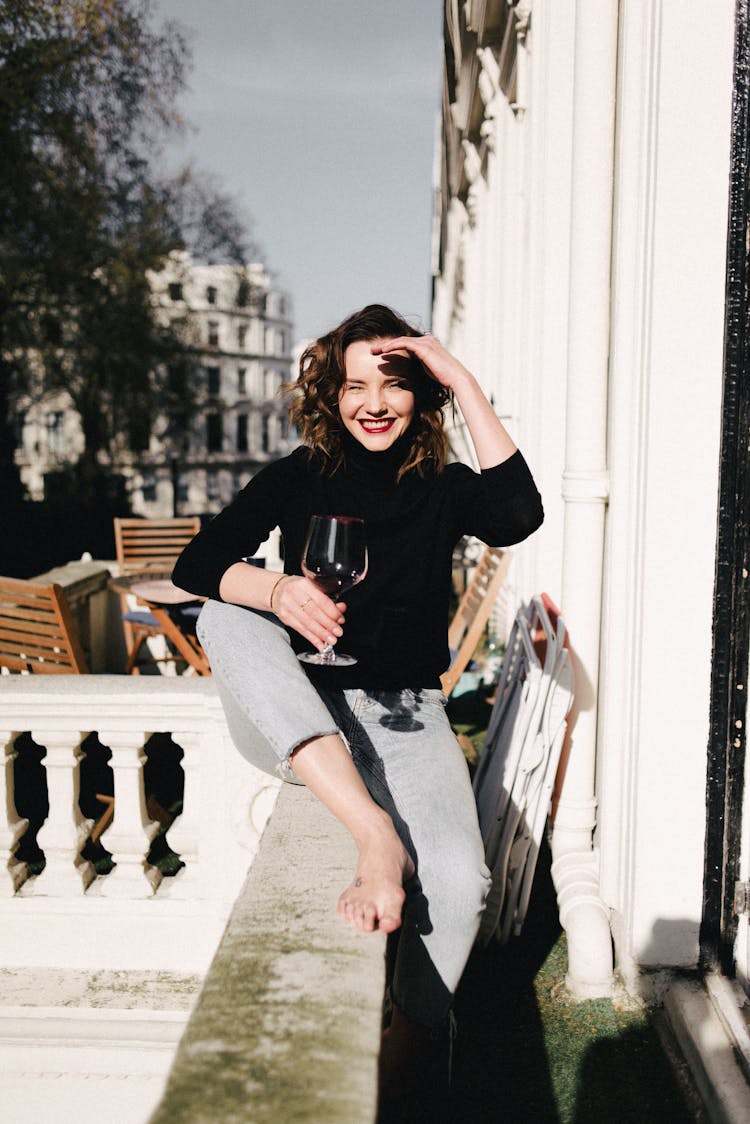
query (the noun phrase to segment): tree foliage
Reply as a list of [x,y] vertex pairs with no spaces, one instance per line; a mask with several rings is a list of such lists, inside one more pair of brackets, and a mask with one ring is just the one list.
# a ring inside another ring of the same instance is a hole
[[155,410],[188,409],[190,351],[184,338],[158,315],[146,274],[159,269],[172,251],[204,241],[215,255],[242,263],[246,253],[245,233],[229,199],[214,192],[213,207],[209,183],[188,170],[166,183],[154,172],[154,159],[169,133],[182,125],[174,104],[184,84],[189,57],[184,36],[174,23],[155,29],[152,0],[0,0],[0,293],[0,500],[20,495],[13,465],[13,407],[19,393],[65,386],[80,417],[86,448],[81,463],[82,501],[91,500],[94,479],[103,460],[110,461],[120,446],[143,447]]

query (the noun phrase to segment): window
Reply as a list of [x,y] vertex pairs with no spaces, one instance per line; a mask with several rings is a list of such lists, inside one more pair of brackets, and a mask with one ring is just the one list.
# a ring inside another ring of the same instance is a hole
[[173,282],[168,285],[168,291],[170,299],[175,302],[183,300],[183,288],[181,283]]
[[45,422],[47,437],[47,447],[49,452],[54,454],[61,455],[65,452],[64,433],[64,415],[62,411],[56,411],[46,414]]
[[280,331],[277,335],[277,345],[279,354],[284,354],[286,350],[286,335],[284,331]]
[[284,296],[278,296],[278,314],[280,317],[284,317],[286,313],[286,302]]
[[248,419],[247,415],[238,415],[237,420],[237,452],[248,452]]
[[237,391],[238,395],[243,396],[247,394],[247,389],[246,368],[238,368]]
[[187,504],[189,497],[189,474],[184,472],[180,472],[177,481],[177,504]]
[[207,499],[212,502],[219,502],[221,499],[219,472],[214,469],[209,469],[206,474],[206,489]]
[[275,370],[268,368],[264,370],[263,385],[263,393],[266,398],[271,398],[275,395],[277,388],[277,374]]
[[247,325],[240,325],[238,328],[237,339],[238,343],[238,347],[240,350],[244,350],[246,346],[247,329]]
[[214,347],[219,347],[219,324],[215,321],[208,321],[208,345]]
[[217,290],[215,286],[208,286],[206,290],[206,298],[208,303],[215,306],[217,299]]
[[264,353],[269,354],[273,354],[274,342],[274,330],[270,327],[266,326],[264,330]]
[[239,284],[237,294],[236,301],[237,307],[246,307],[249,302],[251,293],[251,289],[249,281],[246,279],[242,279]]
[[270,418],[268,415],[264,415],[262,419],[262,430],[261,443],[262,451],[266,453],[270,452]]
[[206,415],[207,435],[207,447],[209,452],[221,452],[223,443],[223,431],[222,416],[217,413],[211,413]]
[[213,366],[206,368],[207,384],[207,390],[209,395],[214,396],[218,396],[220,389],[220,367]]
[[289,420],[287,414],[282,414],[280,417],[280,435],[283,441],[288,438],[289,430]]

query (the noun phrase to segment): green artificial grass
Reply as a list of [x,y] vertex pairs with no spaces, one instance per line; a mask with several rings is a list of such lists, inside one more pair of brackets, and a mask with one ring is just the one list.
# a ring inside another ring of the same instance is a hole
[[563,996],[567,954],[565,936],[530,914],[531,928],[507,946],[474,951],[456,997],[458,1032],[454,1056],[454,1076],[451,1094],[451,1119],[462,1124],[481,1124],[500,1121],[527,1124],[683,1124],[696,1119],[683,1096],[647,1009],[621,1009],[607,999],[574,1003]]
[[[567,946],[560,925],[547,845],[540,854],[529,911],[521,935],[502,947],[495,943],[473,952],[456,996],[455,1011],[459,1030],[454,1047],[450,1118],[456,1124],[613,1124],[687,1124],[697,1118],[685,1099],[663,1048],[650,1011],[640,1007],[622,1008],[605,999],[574,1003],[566,995]],[[476,753],[464,748],[472,768],[482,747],[491,707],[485,687],[450,698],[448,713],[456,733],[467,735]]]
[[692,1118],[664,1052],[649,1012],[643,1009],[625,1010],[604,999],[574,1003],[554,999],[555,988],[565,975],[567,954],[564,938],[559,938],[534,981],[534,992],[541,1020],[550,1079],[559,1120],[585,1124],[603,1121],[682,1123]]

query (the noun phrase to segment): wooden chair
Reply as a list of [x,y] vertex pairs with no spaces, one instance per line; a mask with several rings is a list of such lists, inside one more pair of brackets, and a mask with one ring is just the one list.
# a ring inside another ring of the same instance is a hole
[[153,569],[164,570],[172,567],[184,548],[200,530],[200,517],[158,520],[131,518],[114,518],[116,556],[121,575]]
[[[124,575],[171,570],[183,549],[200,530],[200,519],[195,517],[158,520],[131,518],[114,518],[116,557],[120,574]],[[139,674],[139,658],[141,649],[149,637],[164,636],[163,628],[150,611],[140,611],[129,605],[127,594],[121,594],[121,604],[124,638],[127,651],[126,674]],[[141,662],[174,662],[181,656],[166,655]]]
[[[63,588],[55,583],[45,584],[0,576],[0,666],[11,672],[35,674],[88,674],[89,670],[75,624]],[[96,843],[114,815],[114,797],[109,794],[96,792],[95,797],[105,808],[91,832],[91,841]]]
[[507,550],[487,547],[477,565],[474,575],[460,600],[449,629],[448,636],[449,647],[457,654],[450,667],[441,677],[441,686],[446,696],[450,695],[470,660],[486,625],[509,567],[511,555]]
[[39,583],[0,576],[0,666],[12,671],[39,674],[88,674],[88,666],[64,592],[60,585]]

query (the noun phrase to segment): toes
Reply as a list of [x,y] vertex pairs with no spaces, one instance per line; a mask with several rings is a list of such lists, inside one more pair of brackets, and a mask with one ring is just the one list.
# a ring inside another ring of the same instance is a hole
[[401,923],[401,915],[399,910],[399,914],[391,913],[384,913],[379,920],[379,929],[384,932],[389,933],[394,931],[400,927]]
[[377,912],[374,905],[370,904],[365,907],[363,911],[363,925],[364,931],[370,932],[375,930],[377,919]]

